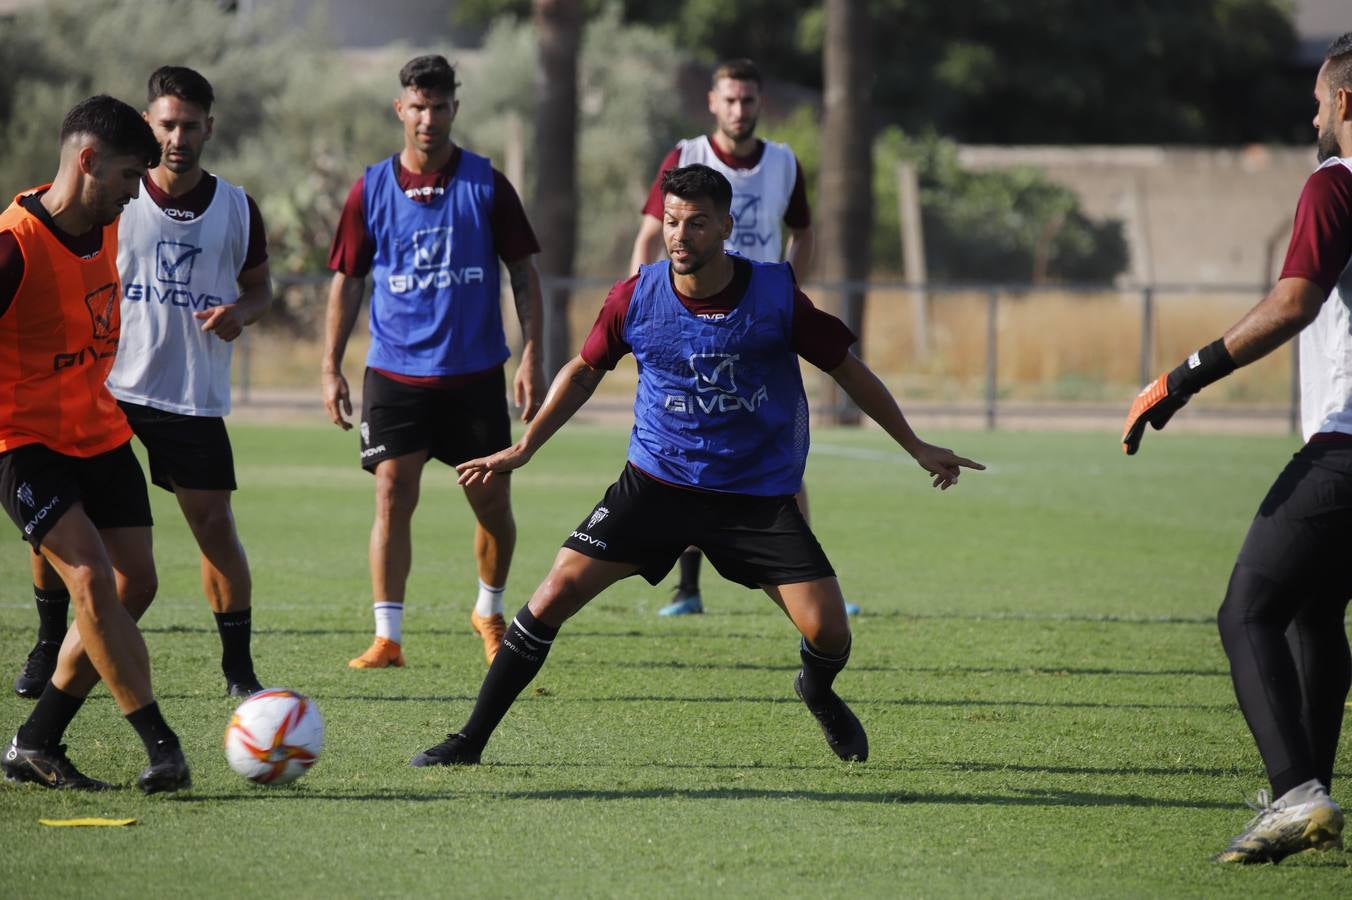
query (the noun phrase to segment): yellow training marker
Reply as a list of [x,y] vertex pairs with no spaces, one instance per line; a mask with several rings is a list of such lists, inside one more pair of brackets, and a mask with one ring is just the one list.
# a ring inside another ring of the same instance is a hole
[[38,819],[40,824],[53,827],[111,827],[128,826],[136,823],[137,819],[133,818],[119,819],[93,817],[95,818],[54,819]]

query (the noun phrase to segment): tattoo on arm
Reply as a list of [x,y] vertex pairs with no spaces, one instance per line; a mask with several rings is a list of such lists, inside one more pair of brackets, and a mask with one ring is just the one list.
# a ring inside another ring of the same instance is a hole
[[528,257],[506,264],[513,293],[515,307],[523,336],[530,338],[534,324],[534,306],[532,299],[532,263]]
[[592,368],[588,366],[581,366],[574,371],[570,378],[571,383],[583,390],[589,395],[595,390],[604,376],[604,370]]

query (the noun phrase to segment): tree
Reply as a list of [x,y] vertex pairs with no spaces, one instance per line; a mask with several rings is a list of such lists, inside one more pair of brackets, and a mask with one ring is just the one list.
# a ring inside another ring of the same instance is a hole
[[[840,294],[841,319],[857,334],[861,333],[865,292],[861,284],[869,277],[871,232],[873,215],[872,180],[873,124],[870,98],[871,66],[869,15],[864,5],[853,0],[826,0],[827,30],[823,53],[824,101],[821,155],[820,215],[822,239],[820,245],[821,273],[827,282],[851,282]],[[858,422],[858,410],[851,408],[839,414],[842,421]],[[843,404],[843,399],[833,387],[833,398]]]
[[[533,0],[533,20],[538,46],[535,92],[535,183],[533,199],[535,225],[547,238],[542,244],[540,267],[545,278],[565,278],[573,276],[577,237],[577,213],[578,61],[582,22],[579,0]],[[571,356],[572,345],[568,331],[569,288],[556,286],[545,293],[543,364],[547,378],[551,378]]]

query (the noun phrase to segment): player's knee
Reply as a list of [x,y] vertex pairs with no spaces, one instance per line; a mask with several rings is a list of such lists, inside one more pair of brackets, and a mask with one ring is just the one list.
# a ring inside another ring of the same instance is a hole
[[832,618],[817,621],[813,634],[804,634],[809,643],[823,653],[835,656],[842,654],[850,647],[851,639],[851,634],[847,619],[842,616],[840,622]]
[[568,573],[555,571],[548,574],[528,603],[533,615],[549,624],[557,626],[580,610],[591,598],[582,588],[578,580]]
[[123,604],[135,619],[139,620],[154,600],[158,591],[158,576],[153,567],[148,569],[125,574],[120,598]]
[[1251,628],[1273,628],[1284,631],[1296,611],[1296,604],[1283,602],[1282,591],[1276,582],[1240,562],[1232,572],[1225,598],[1217,614],[1217,624],[1223,644],[1228,648],[1237,644]]
[[119,603],[118,587],[114,573],[110,567],[91,564],[77,564],[66,571],[66,581],[77,616],[81,613],[93,617],[96,621]]

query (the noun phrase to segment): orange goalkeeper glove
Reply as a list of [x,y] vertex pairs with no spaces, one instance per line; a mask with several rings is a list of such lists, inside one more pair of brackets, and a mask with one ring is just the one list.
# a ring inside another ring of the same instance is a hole
[[1237,367],[1221,338],[1190,356],[1185,362],[1167,374],[1162,375],[1140,392],[1131,406],[1124,427],[1122,442],[1124,452],[1129,455],[1136,454],[1147,423],[1157,430],[1162,429],[1177,411],[1185,405],[1196,392],[1233,371]]

